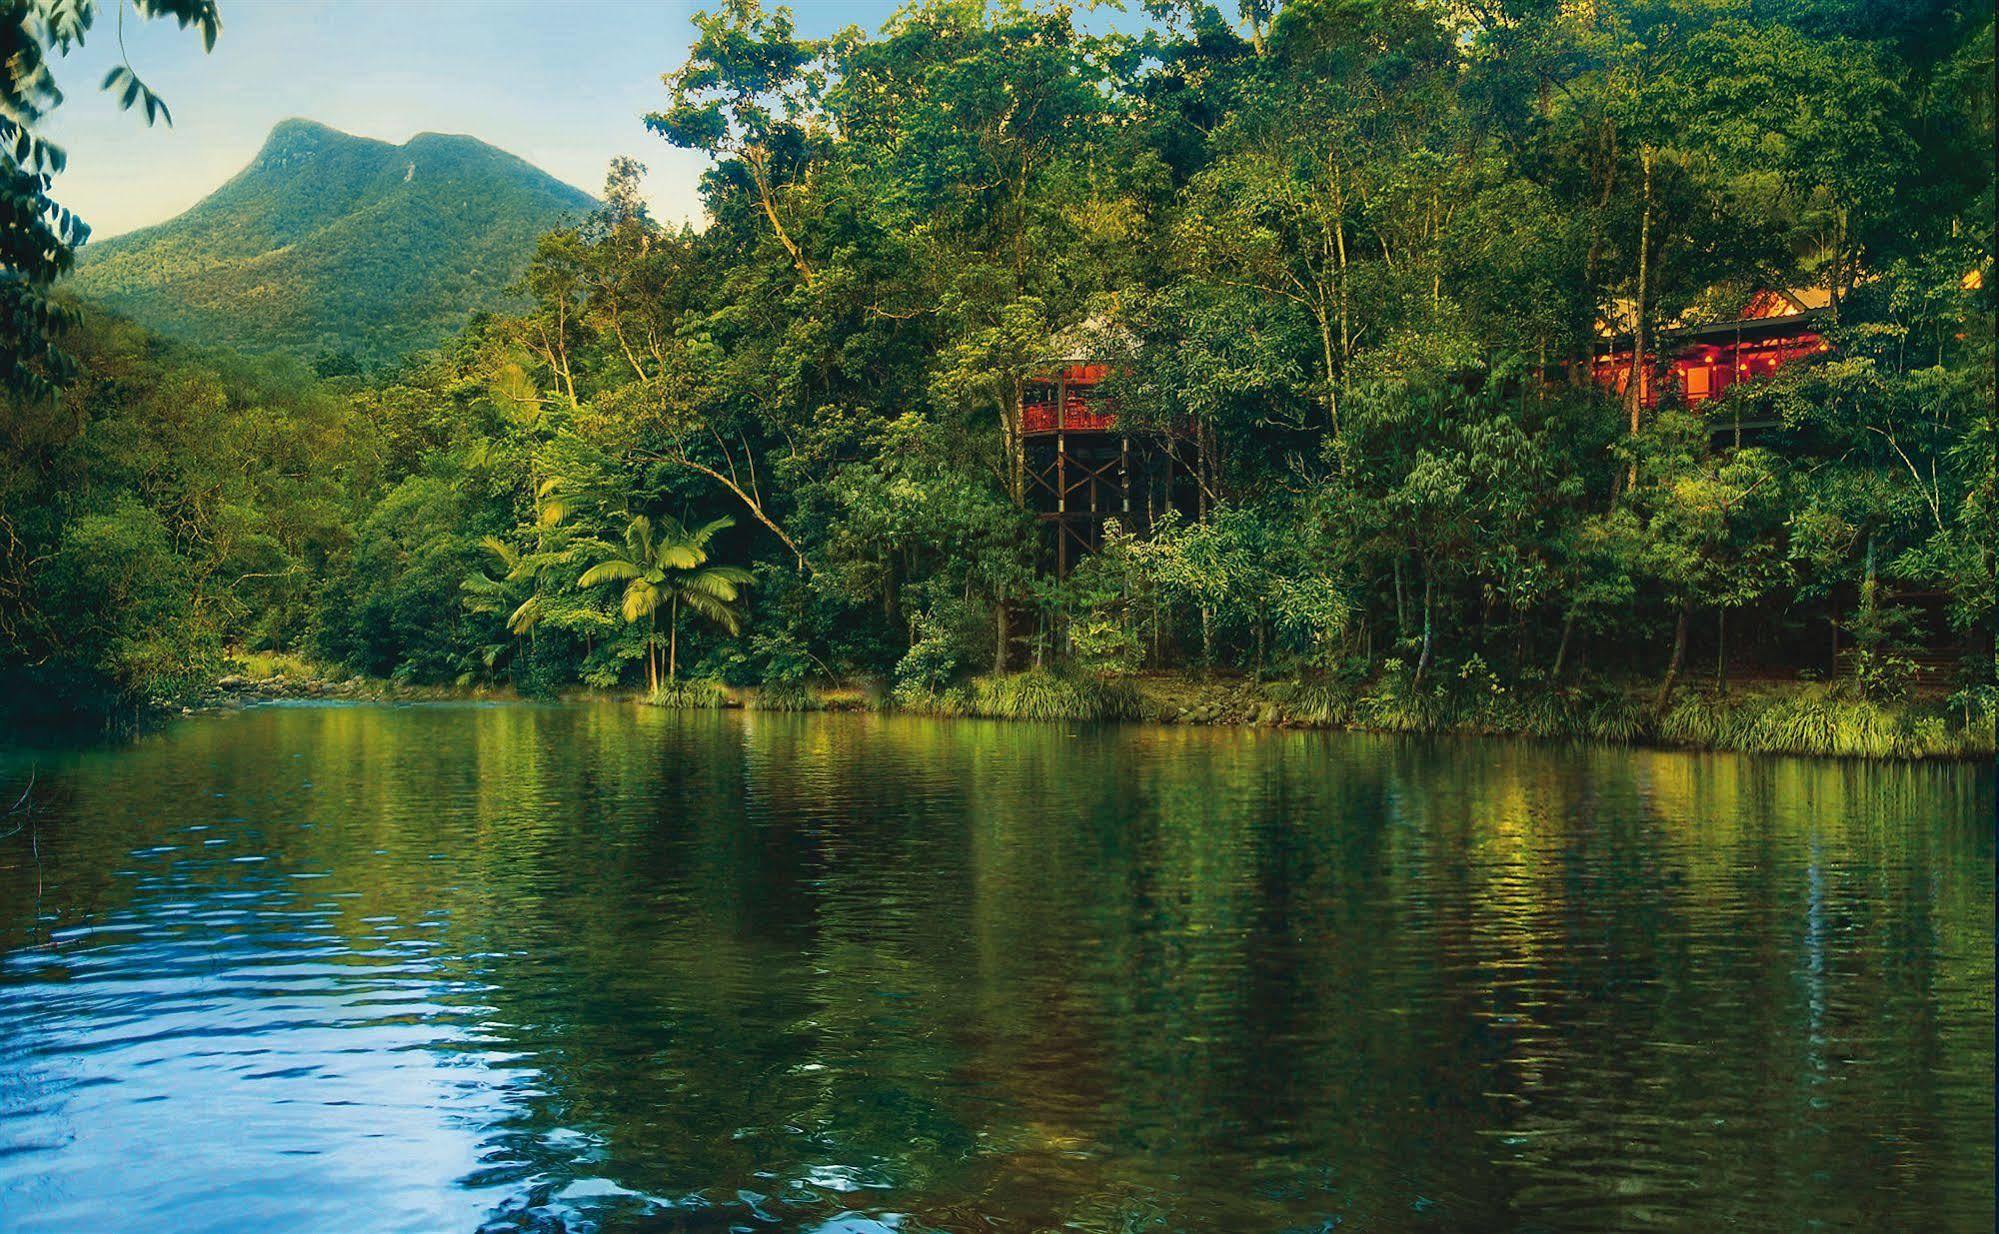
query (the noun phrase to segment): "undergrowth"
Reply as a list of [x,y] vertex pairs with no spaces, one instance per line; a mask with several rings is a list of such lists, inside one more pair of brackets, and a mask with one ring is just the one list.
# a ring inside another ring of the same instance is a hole
[[254,681],[268,680],[277,677],[301,679],[323,676],[335,671],[292,653],[268,650],[254,651],[236,651],[225,657],[225,663],[243,676]]
[[820,695],[815,693],[806,683],[798,681],[769,682],[755,691],[745,704],[755,710],[778,712],[815,712],[827,709],[826,700]]
[[896,698],[902,709],[936,715],[1023,720],[1111,720],[1136,718],[1140,711],[1138,695],[1128,684],[1112,679],[1034,670],[998,677],[978,677],[941,691],[898,691]]
[[716,682],[708,680],[685,679],[663,683],[646,696],[645,703],[654,706],[692,710],[717,709],[729,706],[732,700],[726,688]]
[[1746,751],[1843,757],[1912,758],[1990,754],[1993,749],[1993,716],[1973,712],[1968,723],[1903,707],[1891,708],[1823,686],[1808,686],[1791,693],[1723,696],[1693,693],[1680,695],[1658,722],[1655,737],[1667,744]]
[[[1242,723],[1416,734],[1488,735],[1601,744],[1643,744],[1812,756],[1880,758],[1991,757],[1994,753],[1994,713],[1984,699],[1955,708],[1860,698],[1849,685],[1805,684],[1724,694],[1690,689],[1679,692],[1663,715],[1653,716],[1649,689],[1609,684],[1514,687],[1476,661],[1416,684],[1408,669],[1395,663],[1371,681],[1322,677],[1269,683],[1162,678],[1140,687],[1123,678],[1038,669],[928,689],[905,681],[889,700],[852,698],[797,683],[767,685],[744,698],[743,706],[770,711],[819,711],[854,704],[925,715],[1039,721],[1154,720],[1192,724]],[[735,705],[727,689],[714,681],[692,680],[666,685],[645,700],[654,705],[694,709]]]
[[1409,675],[1394,667],[1366,686],[1340,681],[1300,681],[1272,685],[1266,692],[1280,707],[1281,723],[1303,727],[1352,728],[1383,732],[1499,735],[1612,744],[1651,743],[1698,748],[1835,757],[1913,758],[1993,756],[1995,749],[1995,717],[1989,704],[1967,705],[1957,710],[1867,700],[1836,686],[1810,685],[1726,694],[1683,690],[1656,721],[1644,692],[1605,686],[1513,690],[1482,674],[1415,687]]

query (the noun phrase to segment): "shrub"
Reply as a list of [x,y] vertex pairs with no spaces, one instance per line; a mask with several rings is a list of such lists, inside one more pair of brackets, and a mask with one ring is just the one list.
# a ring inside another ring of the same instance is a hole
[[1815,756],[1880,758],[1966,756],[1991,750],[1990,725],[1954,727],[1944,715],[1889,707],[1872,699],[1846,695],[1821,685],[1786,695],[1721,696],[1690,694],[1680,697],[1656,726],[1653,735],[1662,742],[1707,748]]
[[958,641],[948,630],[934,630],[926,622],[924,632],[897,664],[895,670],[895,691],[897,699],[914,701],[943,691],[957,674],[961,662]]
[[898,687],[897,698],[906,708],[931,714],[1042,721],[1074,720],[1093,721],[1137,718],[1141,711],[1141,699],[1129,684],[1086,675],[1057,673],[1038,669],[1004,676],[976,678],[955,689],[935,692],[914,692]]
[[1440,731],[1447,727],[1453,710],[1447,705],[1441,685],[1419,688],[1409,667],[1399,659],[1390,659],[1372,687],[1361,695],[1356,708],[1356,719],[1362,726],[1388,732],[1427,733]]
[[802,680],[785,679],[767,682],[756,690],[751,704],[756,710],[780,712],[804,712],[825,710],[824,704]]
[[717,709],[731,705],[733,700],[724,686],[711,680],[701,679],[685,679],[663,683],[646,697],[645,702],[649,705],[690,710]]
[[1354,687],[1344,682],[1325,680],[1302,680],[1296,682],[1271,686],[1270,692],[1288,722],[1311,727],[1344,727],[1353,723],[1357,713],[1358,696]]

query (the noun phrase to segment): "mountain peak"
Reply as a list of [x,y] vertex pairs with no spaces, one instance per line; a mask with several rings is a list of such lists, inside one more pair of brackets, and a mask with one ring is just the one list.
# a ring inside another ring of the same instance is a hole
[[259,158],[272,153],[350,144],[376,145],[385,144],[353,135],[311,119],[300,117],[289,117],[275,124],[264,141]]
[[466,145],[489,149],[496,149],[489,144],[471,135],[447,133],[432,131],[423,131],[414,135],[404,143],[404,147],[420,145]]
[[348,137],[352,136],[321,122],[306,117],[294,116],[277,121],[266,140],[275,139],[283,136],[306,135],[323,135],[337,137]]
[[421,133],[399,146],[294,116],[275,124],[256,157],[237,175],[178,218],[85,247],[70,282],[77,293],[160,331],[253,352],[290,351],[310,358],[332,350],[382,362],[449,337],[476,311],[504,308],[540,234],[588,211],[595,199],[516,157],[466,134]]

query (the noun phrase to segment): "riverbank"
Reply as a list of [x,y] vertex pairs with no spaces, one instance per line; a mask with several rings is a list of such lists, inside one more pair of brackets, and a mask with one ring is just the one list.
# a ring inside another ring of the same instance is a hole
[[177,699],[160,701],[155,709],[168,713],[192,714],[230,710],[266,702],[305,701],[403,702],[475,699],[508,700],[518,696],[510,689],[439,684],[416,684],[343,672],[336,667],[295,656],[272,653],[251,653],[232,657],[221,674]]
[[476,699],[502,701],[519,699],[514,690],[437,685],[418,685],[357,676],[344,677],[324,675],[254,679],[231,675],[218,678],[211,688],[176,705],[181,714],[233,709],[260,703],[288,701],[415,702]]
[[[1404,677],[1384,675],[1372,681],[1273,680],[1179,672],[1112,677],[1034,670],[998,677],[976,677],[940,691],[892,690],[876,679],[833,684],[739,687],[708,680],[684,680],[649,696],[581,691],[574,697],[630,698],[647,705],[687,709],[743,709],[765,711],[872,711],[930,716],[1061,722],[1106,721],[1522,738],[1533,740],[1835,757],[1966,760],[1995,757],[1993,714],[1940,698],[1866,699],[1845,683],[1756,680],[1727,690],[1683,688],[1660,715],[1647,682],[1599,682],[1556,689],[1513,689],[1489,677],[1457,677],[1419,689]],[[405,702],[514,699],[520,696],[505,688],[408,683],[343,673],[327,666],[287,656],[235,657],[215,680],[146,709],[155,718],[228,711],[270,703],[306,701]]]
[[1164,724],[1252,726],[1393,733],[1481,736],[1835,757],[1972,760],[1995,756],[1994,725],[1990,712],[1952,710],[1942,699],[1873,700],[1857,697],[1842,684],[1764,681],[1724,691],[1681,690],[1661,715],[1647,686],[1608,683],[1528,692],[1485,682],[1419,690],[1394,677],[1363,684],[1326,681],[1265,681],[1170,672],[1113,678],[1031,671],[998,678],[979,677],[941,692],[892,692],[866,684],[833,687],[735,688],[708,681],[682,682],[641,701],[657,706],[770,710],[872,710],[936,716],[1049,721],[1134,721]]

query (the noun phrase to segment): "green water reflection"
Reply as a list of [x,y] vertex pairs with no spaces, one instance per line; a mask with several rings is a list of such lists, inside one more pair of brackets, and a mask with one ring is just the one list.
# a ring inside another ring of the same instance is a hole
[[[1200,729],[1068,728],[870,717],[670,713],[612,707],[279,708],[184,723],[129,750],[38,758],[35,825],[0,846],[0,1226],[10,1230],[1084,1230],[1990,1230],[1993,1224],[1993,777],[1990,767],[1909,767]],[[24,755],[0,758],[0,786],[26,776]]]

